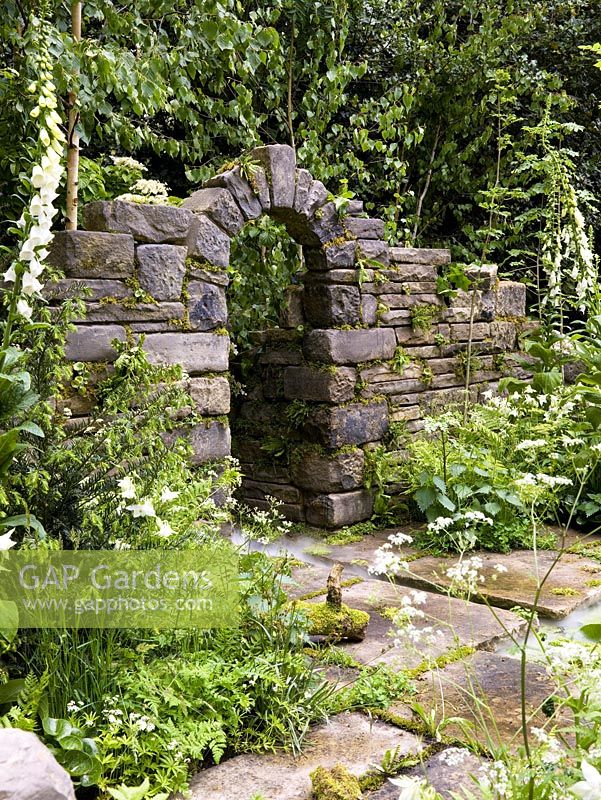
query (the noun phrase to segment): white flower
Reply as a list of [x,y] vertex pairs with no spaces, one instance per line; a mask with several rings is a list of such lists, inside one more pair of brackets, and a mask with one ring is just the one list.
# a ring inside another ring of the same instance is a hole
[[402,790],[398,800],[420,800],[423,791],[426,785],[426,779],[414,777],[405,776],[397,778],[389,778],[389,782]]
[[161,493],[160,498],[162,502],[168,502],[175,499],[179,496],[179,492],[170,490],[168,487],[164,487]]
[[11,537],[14,532],[15,528],[11,528],[6,534],[0,536],[0,551],[5,551],[15,546],[16,542],[13,541]]
[[540,448],[546,446],[547,442],[543,439],[536,439],[534,440],[526,439],[516,445],[515,448],[517,451],[533,449]]
[[44,286],[29,272],[24,272],[22,280],[22,290],[25,295],[30,296],[36,293],[39,293]]
[[135,499],[136,495],[135,486],[131,478],[126,476],[117,482],[120,489],[121,496],[126,499]]
[[584,780],[578,782],[571,787],[571,791],[582,800],[601,800],[601,775],[596,768],[591,765],[584,759],[581,764],[581,769],[583,774]]
[[413,537],[408,534],[400,532],[393,534],[389,535],[388,540],[392,545],[399,547],[405,544],[411,544],[413,541]]
[[134,518],[143,517],[156,517],[156,513],[153,505],[151,499],[146,499],[140,504],[133,504],[125,508],[130,511],[131,511]]
[[157,518],[156,521],[159,529],[158,531],[158,535],[164,538],[167,538],[174,534],[175,532],[168,522]]
[[17,303],[17,312],[23,317],[27,320],[30,320],[32,316],[32,310],[31,306],[27,302],[27,301],[23,299],[19,299]]
[[14,283],[16,279],[16,273],[13,265],[4,273],[3,278],[4,282],[9,283]]

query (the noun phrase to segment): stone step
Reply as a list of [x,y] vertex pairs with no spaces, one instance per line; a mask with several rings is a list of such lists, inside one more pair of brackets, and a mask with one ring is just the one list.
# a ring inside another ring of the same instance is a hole
[[319,766],[330,768],[340,763],[358,777],[367,772],[372,765],[380,763],[386,751],[398,749],[399,755],[417,755],[423,748],[420,738],[396,727],[355,712],[347,712],[333,717],[328,723],[315,727],[307,737],[303,753],[297,757],[286,753],[244,754],[202,771],[192,781],[189,800],[248,800],[258,793],[265,800],[309,800],[311,793],[310,773]]

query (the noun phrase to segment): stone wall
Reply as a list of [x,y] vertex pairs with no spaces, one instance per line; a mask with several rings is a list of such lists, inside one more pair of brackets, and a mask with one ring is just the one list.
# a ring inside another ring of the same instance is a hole
[[[69,338],[68,357],[75,361],[110,362],[115,355],[110,341],[144,333],[146,350],[154,363],[180,363],[189,376],[189,389],[204,419],[191,434],[197,463],[219,460],[231,452],[227,416],[230,406],[226,292],[230,242],[246,223],[266,214],[285,224],[290,235],[303,247],[306,269],[300,285],[291,288],[280,328],[256,334],[255,374],[247,397],[237,410],[235,451],[244,470],[243,498],[261,508],[269,495],[281,501],[289,518],[331,528],[365,519],[371,515],[371,496],[363,487],[364,449],[385,438],[392,422],[405,424],[410,431],[419,429],[424,410],[462,397],[470,314],[474,311],[473,397],[495,382],[510,365],[525,312],[525,285],[498,281],[494,266],[473,275],[478,287],[447,302],[436,293],[437,271],[450,260],[448,251],[395,248],[385,244],[383,221],[365,217],[361,201],[351,201],[344,215],[339,214],[324,185],[296,165],[293,149],[277,145],[258,148],[250,155],[255,167],[247,171],[238,166],[216,176],[179,207],[139,205],[119,201],[90,203],[84,210],[85,231],[57,233],[50,258],[66,275],[55,290],[57,297],[81,280],[91,289],[85,315]],[[275,458],[267,440],[285,437],[286,458]]]

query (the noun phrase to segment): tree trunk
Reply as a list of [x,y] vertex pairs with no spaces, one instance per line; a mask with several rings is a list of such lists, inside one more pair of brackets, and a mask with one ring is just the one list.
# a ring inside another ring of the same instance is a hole
[[[76,127],[79,120],[79,113],[77,109],[77,93],[74,86],[73,90],[68,93],[68,109],[67,162],[66,217],[65,224],[66,230],[77,230],[78,191],[79,153],[80,148],[79,137]],[[79,42],[81,38],[82,2],[73,2],[71,7],[72,23],[72,34],[74,42]],[[75,74],[74,81],[78,78]]]

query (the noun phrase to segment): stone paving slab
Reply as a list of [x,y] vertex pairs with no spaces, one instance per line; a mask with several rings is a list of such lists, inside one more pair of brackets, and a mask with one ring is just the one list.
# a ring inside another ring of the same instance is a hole
[[[475,554],[484,562],[480,573],[486,578],[479,591],[493,605],[502,608],[510,608],[518,605],[527,608],[533,608],[537,585],[537,574],[539,580],[545,576],[557,555],[555,551],[539,551],[536,556],[532,551],[520,550],[506,554],[480,553]],[[540,616],[559,620],[580,607],[601,601],[601,586],[595,586],[595,581],[601,580],[601,563],[589,558],[566,552],[554,567],[542,590],[537,606]],[[430,586],[434,583],[445,586],[450,582],[445,571],[457,563],[457,557],[446,558],[427,556],[410,563],[411,577],[404,574],[398,577],[401,581],[415,585]],[[506,572],[497,575],[494,568],[498,564],[506,568]]]
[[[343,649],[359,663],[373,665],[384,664],[397,669],[408,669],[418,666],[426,658],[435,658],[456,648],[467,645],[479,649],[494,649],[497,643],[506,636],[506,629],[514,636],[525,628],[525,621],[510,611],[498,610],[496,620],[490,610],[484,606],[434,593],[426,593],[426,602],[418,607],[426,614],[424,618],[414,620],[418,629],[430,628],[439,633],[432,642],[423,641],[412,647],[395,648],[390,634],[395,630],[389,619],[382,615],[385,609],[401,607],[403,597],[410,597],[412,590],[406,587],[377,580],[364,580],[343,589],[343,602],[352,607],[369,612],[370,618],[365,638],[362,642],[342,644]],[[294,590],[294,595],[298,597],[304,591],[311,592],[320,588],[324,590],[324,595],[312,598],[310,602],[323,602],[328,568],[313,566],[306,568],[296,568],[292,575],[299,585]]]
[[[535,555],[531,550],[518,550],[505,554],[478,552],[466,557],[478,556],[483,562],[481,573],[485,579],[479,593],[496,607],[508,609],[517,606],[532,608],[534,603],[538,577],[542,579],[558,554],[555,550],[540,551]],[[559,620],[578,608],[601,601],[601,585],[594,585],[601,580],[601,563],[591,557],[569,552],[563,554],[545,583],[537,605],[540,616]],[[416,551],[408,546],[400,550],[402,556],[410,559],[409,572],[400,574],[397,579],[400,583],[432,591],[450,585],[446,571],[457,563],[457,556],[426,556],[415,558]],[[385,532],[366,538],[362,542],[341,546],[331,546],[322,562],[347,564],[358,573],[358,561],[366,566],[374,561],[374,553],[386,538]],[[584,538],[571,530],[567,538],[568,543],[584,542],[599,552],[598,538]],[[500,574],[493,568],[501,564],[507,571]]]
[[[443,670],[438,670],[427,673],[416,683],[417,693],[416,700],[428,710],[435,709],[437,722],[443,717],[461,717],[473,723],[475,736],[481,744],[486,746],[488,737],[491,742],[517,747],[521,743],[520,672],[520,661],[511,657],[478,651],[471,657],[449,665]],[[527,667],[526,688],[528,727],[543,727],[549,723],[549,718],[540,710],[540,706],[555,690],[542,665],[531,663]],[[459,725],[451,724],[442,731],[443,735],[454,736],[465,742],[466,738]],[[406,705],[400,703],[389,708],[388,713],[395,716],[397,709],[406,716]]]
[[260,793],[264,800],[309,800],[311,793],[310,773],[318,766],[330,768],[340,763],[357,776],[363,775],[373,764],[379,763],[387,750],[398,748],[401,755],[418,754],[422,748],[421,740],[414,735],[359,713],[345,713],[336,716],[327,724],[318,726],[307,737],[303,754],[296,758],[289,754],[249,754],[241,755],[202,771],[193,779],[189,800],[247,800]]
[[[465,789],[477,799],[481,796],[470,776],[476,775],[485,761],[464,748],[450,747],[434,755],[423,764],[402,774],[406,775],[425,778],[445,800],[452,800],[452,796],[466,797]],[[398,800],[399,794],[399,788],[387,781],[381,788],[366,795],[369,800]]]

